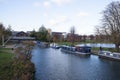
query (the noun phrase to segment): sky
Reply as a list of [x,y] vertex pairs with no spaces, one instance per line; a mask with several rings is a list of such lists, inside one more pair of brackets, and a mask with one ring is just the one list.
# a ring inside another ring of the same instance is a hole
[[7,28],[8,24],[12,26],[12,30],[17,31],[32,31],[33,29],[37,31],[41,26],[42,25],[44,25],[47,29],[51,29],[52,31],[59,32],[70,32],[70,28],[74,26],[77,34],[84,35],[90,35],[95,33],[95,26],[100,24],[100,20],[102,17],[102,12],[107,6],[107,5],[113,1],[119,1],[117,0],[0,0],[0,23],[3,23]]

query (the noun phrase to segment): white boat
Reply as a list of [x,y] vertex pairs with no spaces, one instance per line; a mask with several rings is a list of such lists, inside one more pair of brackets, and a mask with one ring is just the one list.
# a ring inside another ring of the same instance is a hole
[[41,48],[48,48],[49,46],[49,44],[45,42],[43,42],[37,41],[36,44],[38,46]]
[[62,46],[61,49],[61,51],[74,54],[85,55],[90,55],[91,53],[91,47],[85,46],[83,46],[79,47],[81,46],[77,47],[79,46],[75,47],[67,46]]
[[112,60],[116,60],[120,61],[120,53],[113,52],[107,51],[99,51],[98,54],[100,58],[103,58]]
[[59,49],[61,47],[59,46],[51,46],[51,48],[55,49]]

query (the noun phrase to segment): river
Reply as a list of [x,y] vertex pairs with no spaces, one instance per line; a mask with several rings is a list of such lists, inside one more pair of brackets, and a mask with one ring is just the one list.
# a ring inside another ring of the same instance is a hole
[[35,71],[35,80],[120,80],[120,62],[107,60],[103,59],[101,59],[97,56],[95,55],[91,55],[87,57],[83,57],[78,55],[70,54],[59,51],[61,50],[57,50],[50,48],[43,48],[35,47],[32,52],[32,57],[31,61],[35,64],[36,73]]
[[112,44],[108,43],[109,44],[105,43],[87,43],[83,44],[77,44],[80,46],[84,46],[84,45],[92,47],[98,47],[111,48],[115,48],[115,44],[110,43]]

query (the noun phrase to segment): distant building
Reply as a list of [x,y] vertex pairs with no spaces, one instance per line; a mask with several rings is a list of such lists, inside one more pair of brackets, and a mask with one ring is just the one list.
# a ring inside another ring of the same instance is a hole
[[52,35],[52,39],[54,42],[58,42],[64,40],[64,36],[65,32],[52,32],[51,35]]
[[72,41],[73,38],[75,42],[77,42],[89,40],[95,40],[95,36],[93,35],[81,35],[68,33],[66,39],[66,41]]
[[89,40],[94,40],[95,38],[95,36],[93,35],[84,35],[74,34],[63,32],[51,32],[53,42],[54,41],[64,41],[62,40],[67,41],[69,41],[70,42],[74,40],[76,42],[84,41]]
[[22,31],[20,32],[19,32],[15,35],[18,37],[28,37],[28,34]]
[[12,34],[13,37],[28,37],[28,34],[22,31],[18,32],[19,31],[13,31]]
[[21,42],[19,41],[30,40],[35,40],[35,38],[33,37],[29,37],[29,34],[24,32],[25,31],[19,31],[21,32],[17,31],[13,31],[11,36],[11,40],[13,41],[17,41]]
[[88,38],[88,40],[95,40],[95,36],[93,35],[89,35]]
[[51,29],[47,29],[48,33],[51,34],[52,30]]
[[75,40],[73,41],[77,42],[81,41],[81,36],[77,35],[79,34],[74,34],[68,33],[66,39],[66,40],[70,42],[70,41]]

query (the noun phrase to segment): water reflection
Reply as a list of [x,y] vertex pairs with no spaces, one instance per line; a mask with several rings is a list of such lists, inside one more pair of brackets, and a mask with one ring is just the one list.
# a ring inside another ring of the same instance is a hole
[[33,51],[32,56],[33,54],[32,61],[34,64],[35,62],[36,71],[35,76],[36,80],[119,80],[120,78],[120,62],[111,61],[102,59],[99,59],[97,56],[93,55],[92,55],[88,57],[83,57],[71,54],[64,53],[59,50],[51,49],[52,48],[45,49],[35,48]]

